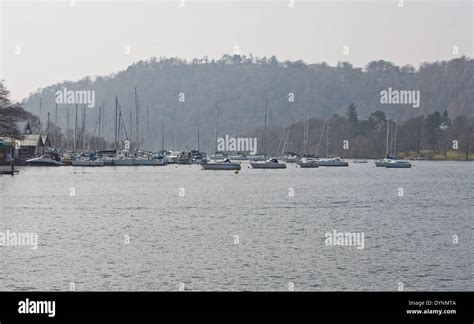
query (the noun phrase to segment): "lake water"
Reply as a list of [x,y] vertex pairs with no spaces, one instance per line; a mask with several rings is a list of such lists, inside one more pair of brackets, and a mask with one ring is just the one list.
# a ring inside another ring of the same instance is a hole
[[[0,176],[0,232],[32,232],[38,234],[38,246],[0,246],[0,290],[68,290],[74,286],[76,290],[98,291],[107,290],[246,290],[287,290],[294,285],[295,290],[327,291],[332,290],[373,290],[396,291],[402,282],[404,290],[474,290],[473,258],[474,254],[474,163],[417,161],[412,169],[394,169],[376,168],[370,160],[368,164],[352,164],[347,168],[300,169],[290,164],[286,170],[253,170],[244,163],[240,173],[200,170],[200,166],[172,165],[163,167],[43,168],[23,168],[18,176]],[[364,233],[364,248],[326,245],[325,235],[334,231]]]

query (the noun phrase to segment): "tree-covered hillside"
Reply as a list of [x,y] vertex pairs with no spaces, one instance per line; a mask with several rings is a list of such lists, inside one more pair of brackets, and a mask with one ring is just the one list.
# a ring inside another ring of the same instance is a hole
[[[86,109],[86,132],[93,133],[98,119],[99,106],[103,105],[102,135],[113,142],[115,97],[119,99],[124,125],[129,135],[132,124],[132,140],[136,142],[136,126],[134,88],[137,88],[139,100],[139,138],[142,148],[146,142],[146,126],[148,121],[148,145],[150,149],[161,147],[161,124],[164,119],[165,147],[178,149],[193,148],[197,147],[197,115],[199,110],[201,133],[201,148],[209,151],[214,146],[216,107],[220,108],[219,133],[234,136],[250,132],[262,126],[264,120],[265,100],[268,99],[268,126],[285,126],[310,118],[327,119],[335,114],[343,115],[350,104],[355,103],[360,118],[366,118],[375,111],[383,111],[389,119],[404,120],[438,111],[447,111],[452,119],[461,115],[474,116],[474,61],[463,57],[447,61],[421,64],[418,68],[407,66],[399,67],[387,61],[369,62],[365,68],[355,68],[350,63],[342,62],[335,67],[324,64],[307,64],[301,61],[293,62],[280,62],[275,58],[256,58],[252,56],[224,55],[220,60],[196,59],[189,62],[176,58],[154,58],[131,65],[125,70],[109,76],[94,78],[88,77],[76,82],[67,81],[41,89],[24,100],[23,106],[38,116],[41,97],[41,121],[45,126],[48,111],[52,122],[55,117],[55,93],[59,90],[95,90],[95,108]],[[420,91],[420,108],[415,108],[410,104],[381,104],[380,97],[381,91],[389,89]],[[63,130],[67,129],[67,112],[69,106],[69,130],[74,129],[75,105],[58,105],[58,124]]]

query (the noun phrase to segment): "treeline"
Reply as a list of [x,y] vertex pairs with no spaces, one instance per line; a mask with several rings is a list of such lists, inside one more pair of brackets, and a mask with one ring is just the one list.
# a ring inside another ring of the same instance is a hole
[[[354,104],[350,104],[344,115],[334,115],[328,119],[312,118],[306,121],[295,123],[286,128],[273,127],[267,131],[267,140],[268,154],[279,155],[289,152],[301,154],[316,155],[323,157],[327,155],[349,158],[380,158],[385,156],[387,139],[387,124],[389,132],[388,148],[390,154],[395,154],[399,157],[423,157],[429,159],[471,159],[474,152],[474,118],[469,118],[463,115],[458,116],[452,120],[446,110],[442,113],[436,112],[423,116],[414,117],[404,121],[389,120],[383,111],[377,111],[369,115],[368,119],[359,119],[357,108]],[[262,128],[248,134],[257,138],[261,149],[264,141]],[[329,126],[329,134],[327,134],[327,126]]]
[[[149,140],[152,147],[159,147],[161,142],[161,121],[165,124],[164,141],[165,147],[178,149],[195,148],[198,110],[200,115],[202,147],[208,151],[213,148],[216,106],[221,110],[219,127],[226,134],[233,135],[244,132],[249,132],[263,125],[265,99],[268,99],[268,125],[284,127],[294,122],[307,119],[308,115],[323,119],[331,118],[333,114],[343,115],[346,108],[351,102],[356,102],[360,118],[367,119],[374,111],[383,111],[389,118],[401,121],[446,110],[453,119],[461,115],[473,116],[474,88],[474,60],[462,57],[447,61],[422,64],[418,67],[406,66],[400,67],[383,60],[370,62],[363,68],[353,66],[347,62],[341,62],[333,67],[325,63],[309,64],[302,61],[280,61],[275,57],[261,58],[250,55],[226,55],[217,61],[205,57],[188,61],[177,58],[155,58],[135,63],[123,71],[104,77],[87,77],[76,82],[66,81],[41,89],[24,100],[23,107],[40,117],[43,131],[45,129],[48,111],[52,122],[55,116],[55,92],[64,88],[71,90],[95,90],[96,108],[87,109],[85,134],[92,134],[98,118],[99,106],[103,106],[103,135],[106,140],[111,141],[107,134],[113,134],[113,122],[116,96],[121,104],[125,127],[136,124],[134,90],[136,86],[140,101],[139,127],[140,139],[133,139],[144,145],[146,122],[149,122]],[[409,104],[380,104],[380,92],[389,88],[420,91],[420,107],[415,109]],[[58,110],[58,126],[66,132],[74,126],[74,105],[59,105]],[[67,113],[69,109],[69,127],[67,127]],[[147,105],[149,109],[148,119],[145,112]],[[130,111],[134,112],[130,121]],[[40,111],[40,98],[43,106]]]

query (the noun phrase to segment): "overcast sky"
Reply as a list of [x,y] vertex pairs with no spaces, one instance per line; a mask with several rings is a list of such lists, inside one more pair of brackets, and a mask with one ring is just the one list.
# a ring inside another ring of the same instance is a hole
[[[310,63],[325,61],[332,65],[340,61],[348,61],[357,66],[363,66],[371,60],[384,59],[400,65],[411,64],[416,66],[425,61],[447,60],[464,55],[473,57],[473,45],[474,13],[472,0],[449,1],[404,1],[404,7],[399,7],[399,0],[385,1],[295,1],[294,7],[289,7],[289,0],[248,2],[186,1],[182,8],[178,1],[104,1],[96,3],[77,0],[72,7],[69,1],[1,1],[0,76],[17,101],[40,88],[65,80],[77,80],[87,76],[105,75],[122,70],[134,62],[154,56],[180,57],[188,59],[206,56],[219,59],[224,53],[232,53],[237,45],[241,54],[251,53],[256,57],[276,55],[279,60],[303,60]],[[343,55],[344,45],[349,45],[349,55]],[[452,54],[453,46],[458,46],[459,54]],[[127,45],[131,49],[129,54],[125,54]]]

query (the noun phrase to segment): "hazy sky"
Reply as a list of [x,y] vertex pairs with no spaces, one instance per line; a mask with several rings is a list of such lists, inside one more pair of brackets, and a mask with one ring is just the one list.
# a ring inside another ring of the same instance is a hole
[[[67,1],[1,1],[0,78],[4,80],[14,99],[18,101],[39,88],[65,80],[77,80],[87,76],[105,75],[122,70],[134,62],[154,56],[180,57],[189,59],[199,57],[219,58],[225,53],[232,53],[237,45],[241,54],[252,53],[255,57],[276,55],[279,60],[303,60],[310,63],[325,61],[332,65],[340,61],[348,61],[357,66],[363,66],[371,60],[384,59],[400,65],[411,64],[416,66],[425,61],[447,60],[464,55],[473,57],[473,45],[474,13],[472,0],[450,1],[404,1],[403,7],[399,7],[399,0],[385,1],[307,1],[295,0],[294,7],[289,6],[289,0],[269,1],[199,1],[185,0],[184,7],[180,7],[179,1],[106,1],[96,2],[76,0],[74,7]],[[344,45],[349,45],[349,55],[343,55]],[[452,54],[453,46],[458,46],[459,54]],[[128,45],[131,53],[125,54]]]

